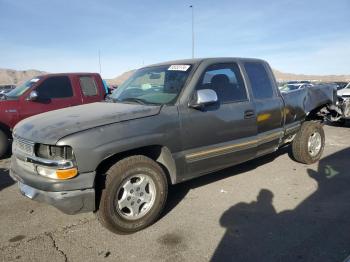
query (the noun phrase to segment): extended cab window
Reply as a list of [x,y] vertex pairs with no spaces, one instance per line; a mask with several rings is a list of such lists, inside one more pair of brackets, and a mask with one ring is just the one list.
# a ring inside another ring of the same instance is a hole
[[81,88],[84,95],[85,96],[94,96],[98,95],[97,86],[93,77],[89,76],[81,76],[80,78],[79,76],[80,84]]
[[246,71],[251,85],[254,98],[259,99],[264,99],[271,98],[274,96],[273,87],[271,81],[267,72],[263,64],[256,62],[245,62],[244,65]]
[[223,64],[215,64],[208,67],[205,72],[202,76],[200,81],[197,86],[197,90],[200,89],[210,89],[214,90],[217,94],[220,103],[235,102],[247,100],[247,95],[243,79],[240,73],[238,65],[233,63],[225,63]]
[[53,76],[55,77],[50,77],[45,80],[36,89],[40,98],[46,99],[57,98],[64,98],[71,97],[73,96],[73,92],[71,84],[69,78],[66,76]]

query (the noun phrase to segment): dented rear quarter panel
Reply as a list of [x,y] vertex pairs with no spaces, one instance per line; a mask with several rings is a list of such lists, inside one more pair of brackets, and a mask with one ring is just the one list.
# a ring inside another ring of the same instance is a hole
[[284,113],[285,111],[285,124],[287,125],[297,121],[303,122],[308,114],[312,111],[321,107],[325,105],[334,104],[336,95],[334,88],[332,86],[324,85],[316,85],[309,88],[300,89],[286,93],[281,93],[285,103]]

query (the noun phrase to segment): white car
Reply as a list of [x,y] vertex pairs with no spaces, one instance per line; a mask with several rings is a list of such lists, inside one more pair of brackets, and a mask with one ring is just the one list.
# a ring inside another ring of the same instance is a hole
[[338,96],[340,96],[345,99],[347,98],[350,99],[350,83],[348,83],[345,88],[342,89],[337,91]]
[[337,91],[337,95],[340,97],[338,103],[338,107],[341,108],[342,112],[343,112],[342,115],[343,115],[339,120],[338,122],[342,124],[343,124],[347,121],[345,120],[350,120],[350,83],[348,83],[345,88],[342,89]]

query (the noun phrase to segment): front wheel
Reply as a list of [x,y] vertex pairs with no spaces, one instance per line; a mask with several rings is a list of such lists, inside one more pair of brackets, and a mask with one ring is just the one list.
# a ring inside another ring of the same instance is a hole
[[149,158],[144,156],[139,155],[125,158],[112,166],[107,172],[105,187],[102,192],[99,209],[97,213],[98,218],[102,225],[114,233],[128,234],[138,231],[150,225],[156,221],[163,209],[166,201],[168,189],[167,180],[163,170],[156,162]]
[[303,123],[299,131],[294,139],[292,143],[292,149],[293,157],[299,162],[306,164],[311,164],[317,162],[321,157],[324,149],[325,143],[325,136],[323,128],[321,124],[316,122],[307,121]]

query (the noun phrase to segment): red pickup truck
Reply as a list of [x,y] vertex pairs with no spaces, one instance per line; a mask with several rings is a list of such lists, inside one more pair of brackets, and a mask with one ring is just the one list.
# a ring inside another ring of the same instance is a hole
[[49,74],[35,77],[6,94],[0,101],[0,157],[4,155],[7,151],[12,137],[11,133],[14,126],[21,120],[28,117],[49,111],[77,105],[90,103],[104,100],[106,93],[102,80],[99,74],[95,73],[63,73],[61,74]]

